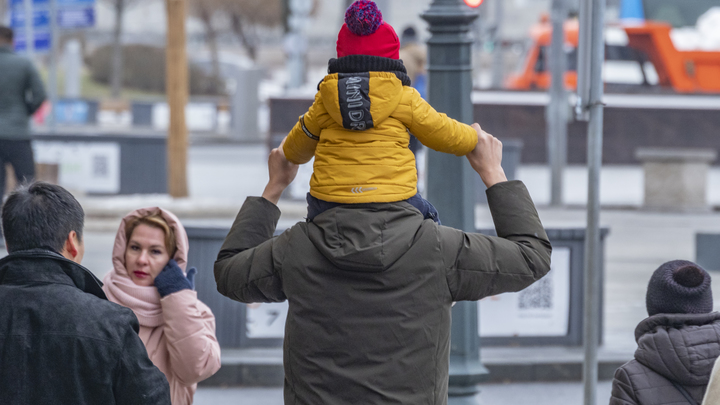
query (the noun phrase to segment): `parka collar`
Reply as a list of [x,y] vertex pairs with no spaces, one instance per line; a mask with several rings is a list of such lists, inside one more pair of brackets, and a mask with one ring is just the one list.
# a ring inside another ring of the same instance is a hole
[[638,343],[641,337],[649,333],[653,333],[657,328],[667,328],[680,329],[686,326],[700,326],[720,320],[720,312],[714,312],[705,314],[658,314],[647,318],[640,322],[636,328],[635,333],[635,338]]
[[401,60],[398,60],[368,55],[349,55],[344,57],[330,60],[328,64],[328,74],[341,73],[355,73],[378,72],[384,72],[393,73],[401,81],[403,86],[411,86],[411,81],[407,73],[406,68]]
[[0,285],[19,282],[36,281],[50,283],[64,284],[74,286],[83,291],[102,299],[107,299],[102,289],[102,283],[95,275],[86,268],[50,250],[38,249],[14,252],[0,260]]

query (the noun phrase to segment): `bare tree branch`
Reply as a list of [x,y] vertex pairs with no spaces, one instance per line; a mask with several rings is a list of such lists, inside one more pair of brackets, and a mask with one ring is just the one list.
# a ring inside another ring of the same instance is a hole
[[102,0],[113,8],[115,12],[115,25],[113,31],[113,49],[111,79],[111,96],[116,99],[120,97],[122,89],[124,76],[123,71],[123,51],[122,46],[123,22],[123,18],[125,11],[132,6],[140,2],[142,0]]

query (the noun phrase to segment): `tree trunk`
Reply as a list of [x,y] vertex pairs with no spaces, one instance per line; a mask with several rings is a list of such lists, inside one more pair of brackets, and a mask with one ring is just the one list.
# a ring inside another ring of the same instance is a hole
[[111,94],[112,98],[116,99],[120,98],[122,89],[124,76],[123,61],[122,33],[123,31],[123,17],[125,6],[125,0],[115,0],[115,25],[113,35],[112,67],[111,74]]
[[209,9],[199,2],[198,7],[200,8],[199,13],[204,26],[208,45],[210,49],[211,62],[212,66],[213,88],[214,92],[218,94],[221,89],[221,82],[222,84],[217,37],[218,36],[212,21],[212,15]]
[[232,26],[233,31],[240,40],[244,47],[247,51],[250,58],[254,61],[256,61],[257,54],[257,50],[255,45],[250,39],[248,35],[245,31],[241,18],[238,14],[232,14],[231,18]]
[[189,84],[187,56],[186,51],[186,33],[185,29],[186,15],[186,0],[166,0],[167,14],[167,21],[166,70],[167,74],[166,83],[167,99],[170,110],[170,123],[167,140],[168,176],[168,190],[171,196],[177,198],[188,196],[187,177],[187,159],[188,137],[185,116],[185,109],[188,99]]

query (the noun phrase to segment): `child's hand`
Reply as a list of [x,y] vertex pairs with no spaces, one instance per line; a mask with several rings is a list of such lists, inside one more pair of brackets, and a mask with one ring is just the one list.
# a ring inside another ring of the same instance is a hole
[[502,145],[501,141],[481,129],[481,127],[476,123],[471,126],[476,130],[478,137],[478,142],[474,150],[466,156],[474,170],[479,174],[488,188],[500,182],[508,181],[501,166],[502,156]]

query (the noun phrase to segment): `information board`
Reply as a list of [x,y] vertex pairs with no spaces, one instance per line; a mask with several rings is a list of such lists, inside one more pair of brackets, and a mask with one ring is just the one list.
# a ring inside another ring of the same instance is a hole
[[120,191],[120,144],[109,142],[105,143],[61,142],[37,141],[32,143],[36,163],[55,164],[59,165],[59,184],[69,190],[89,193],[116,194]]
[[284,338],[284,333],[285,325],[289,307],[287,301],[280,303],[259,303],[247,305],[246,320],[246,333],[248,338]]
[[479,302],[479,336],[484,337],[513,337],[566,336],[568,333],[570,301],[570,248],[566,247],[553,248],[551,260],[551,270],[547,275],[523,291],[516,293],[508,293],[485,298]]

